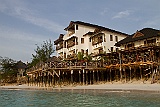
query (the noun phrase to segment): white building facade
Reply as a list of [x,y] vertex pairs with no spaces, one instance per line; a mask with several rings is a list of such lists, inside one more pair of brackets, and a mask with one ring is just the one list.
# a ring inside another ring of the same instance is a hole
[[128,35],[124,33],[107,28],[100,26],[92,24],[79,21],[71,21],[68,27],[67,27],[64,29],[68,32],[65,35],[61,34],[60,35],[58,39],[54,41],[54,43],[56,46],[57,57],[58,56],[59,56],[64,59],[67,58],[71,57],[73,55],[79,53],[77,52],[81,52],[85,55],[91,54],[96,55],[97,55],[103,52],[110,53],[112,50],[112,52],[117,51],[118,47],[114,46],[117,42],[127,37]]

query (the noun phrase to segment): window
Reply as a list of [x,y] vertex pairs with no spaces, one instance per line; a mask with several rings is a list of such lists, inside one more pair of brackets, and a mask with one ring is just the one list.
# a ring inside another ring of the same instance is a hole
[[91,42],[91,38],[89,38],[89,42]]
[[110,35],[110,41],[113,41],[113,35]]
[[118,42],[118,36],[115,36],[115,41]]
[[84,38],[81,38],[81,44],[85,43],[84,42]]
[[76,25],[76,30],[78,30],[78,25]]
[[113,52],[113,47],[111,47],[111,52]]

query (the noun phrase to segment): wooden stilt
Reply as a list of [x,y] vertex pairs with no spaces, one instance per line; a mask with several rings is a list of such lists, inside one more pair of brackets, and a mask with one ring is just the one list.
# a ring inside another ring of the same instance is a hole
[[140,78],[142,81],[143,76],[142,75],[142,69],[139,65],[140,73]]
[[73,70],[71,70],[71,83],[73,86]]
[[129,66],[130,71],[130,82],[132,78],[131,77],[132,77],[131,72],[131,66]]
[[112,71],[110,67],[110,82],[112,82],[112,78],[111,71]]
[[86,71],[86,85],[88,85],[88,71]]
[[127,81],[126,72],[125,68],[123,69],[125,76],[125,84]]
[[92,74],[90,70],[89,72],[90,80],[90,84],[92,84]]
[[93,85],[95,82],[95,74],[94,73],[95,71],[93,69]]
[[81,70],[79,70],[79,82],[81,85]]
[[99,75],[99,71],[97,69],[97,83],[99,83],[99,78],[100,80]]
[[83,85],[85,85],[85,70],[83,68]]
[[55,87],[55,80],[56,82],[55,77],[55,73],[53,71],[53,87]]

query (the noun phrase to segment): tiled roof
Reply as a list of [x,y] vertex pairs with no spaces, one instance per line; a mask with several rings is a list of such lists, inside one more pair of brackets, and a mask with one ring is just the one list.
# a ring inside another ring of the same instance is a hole
[[[140,40],[142,40],[154,37],[160,36],[160,30],[158,30],[151,28],[143,28],[142,30],[138,31],[135,33],[131,35],[130,35],[124,39],[116,43],[115,46],[120,46],[121,44],[125,44],[130,42],[134,42]],[[141,36],[137,36],[136,38],[135,34],[138,32],[144,35]]]
[[63,36],[65,35],[61,34],[60,35],[58,39],[54,41],[54,44],[57,45],[57,43],[60,43],[58,42],[63,41]]
[[67,27],[63,30],[66,30],[70,28],[75,24],[78,24],[92,27],[98,28],[102,30],[106,30],[112,32],[119,33],[117,34],[122,34],[127,36],[129,34],[124,33],[111,29],[101,26],[97,25],[84,22],[80,21],[71,21],[68,27]]

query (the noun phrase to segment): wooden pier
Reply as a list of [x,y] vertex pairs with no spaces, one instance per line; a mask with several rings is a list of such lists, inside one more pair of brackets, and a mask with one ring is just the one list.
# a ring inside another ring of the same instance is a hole
[[131,82],[134,80],[138,81],[139,80],[145,83],[145,81],[149,80],[152,84],[160,80],[160,45],[154,44],[150,44],[150,45],[138,47],[137,48],[133,47],[117,52],[113,52],[106,55],[107,59],[107,60],[96,61],[86,62],[67,61],[63,61],[59,62],[50,60],[50,61],[44,63],[42,62],[38,63],[36,66],[31,68],[27,70],[28,80],[28,84],[31,85],[36,85],[40,87],[52,87],[59,86],[59,87],[63,86],[72,85],[72,86],[76,85],[80,85],[97,84],[101,83],[112,82],[110,83],[121,81],[122,83]]

